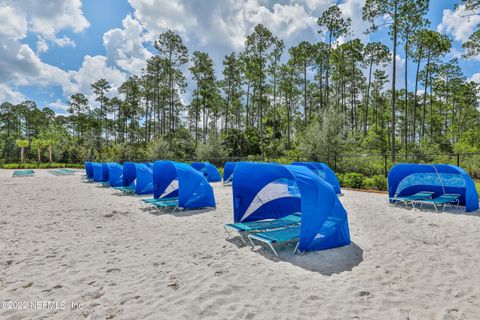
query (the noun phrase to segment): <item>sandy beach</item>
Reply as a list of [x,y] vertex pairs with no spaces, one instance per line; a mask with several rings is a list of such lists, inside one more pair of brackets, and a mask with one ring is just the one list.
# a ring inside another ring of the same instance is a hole
[[[211,211],[190,211],[171,214],[152,214],[141,209],[139,197],[119,195],[112,189],[89,183],[82,183],[81,171],[72,176],[54,176],[46,170],[35,170],[37,176],[30,178],[11,178],[12,171],[0,170],[0,289],[0,319],[411,319],[480,319],[480,213],[466,214],[459,210],[440,213],[388,207],[385,195],[345,190],[341,201],[348,211],[352,244],[347,247],[295,256],[284,250],[278,260],[261,250],[228,241],[222,224],[232,222],[232,189],[219,183],[213,184],[218,209]],[[58,304],[52,308],[48,300]]]

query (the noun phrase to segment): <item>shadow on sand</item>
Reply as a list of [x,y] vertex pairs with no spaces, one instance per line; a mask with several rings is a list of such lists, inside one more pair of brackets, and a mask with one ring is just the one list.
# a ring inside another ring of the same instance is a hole
[[187,217],[205,213],[210,212],[216,210],[216,208],[205,208],[186,210],[179,210],[178,208],[170,207],[155,209],[157,208],[150,207],[146,206],[148,207],[143,207],[140,209],[144,212],[155,216],[170,215],[177,217]]
[[[323,275],[329,276],[333,274],[338,274],[343,272],[350,271],[357,266],[363,261],[363,249],[359,247],[356,243],[352,242],[350,245],[343,247],[326,250],[310,252],[303,254],[293,254],[293,246],[286,246],[280,250],[278,250],[279,256],[275,256],[269,248],[262,246],[253,247],[253,251],[261,255],[265,258],[271,261],[278,262],[283,261],[313,272],[317,272]],[[225,239],[239,248],[251,247],[251,246],[242,236],[236,236]]]
[[425,206],[413,208],[409,207],[398,207],[396,208],[401,208],[407,210],[418,212],[424,212],[428,214],[443,214],[460,215],[464,215],[474,217],[480,217],[480,210],[477,210],[473,212],[467,212],[465,211],[465,207],[460,206],[458,207],[455,206],[451,207],[446,207],[444,211],[442,208],[438,208],[437,212],[434,207],[427,205],[423,205]]

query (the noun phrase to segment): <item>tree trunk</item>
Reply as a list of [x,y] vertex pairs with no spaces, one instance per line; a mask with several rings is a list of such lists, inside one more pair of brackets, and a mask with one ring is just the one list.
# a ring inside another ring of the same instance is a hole
[[304,63],[303,67],[304,75],[304,117],[305,125],[306,125],[308,121],[307,104],[307,94],[308,96],[307,89],[307,68],[306,57],[304,57]]
[[417,63],[416,77],[415,82],[414,101],[413,120],[413,124],[412,133],[413,141],[416,142],[416,125],[417,107],[417,103],[418,103],[417,99],[418,95],[417,94],[418,88],[419,74],[421,58],[419,56]]
[[408,153],[408,36],[407,34],[405,41],[405,112],[404,129],[404,133],[405,155],[409,154]]
[[430,61],[430,56],[428,56],[427,61],[427,63],[425,73],[425,79],[424,94],[423,98],[422,123],[422,139],[425,135],[425,131],[426,113],[426,101],[428,85],[428,77]]
[[369,70],[369,74],[367,88],[366,101],[365,110],[364,129],[364,134],[366,135],[368,131],[368,120],[369,112],[370,94],[371,78],[372,74],[373,62],[373,58],[370,62]]
[[393,32],[393,63],[392,86],[392,114],[391,137],[391,157],[393,164],[396,160],[395,140],[396,126],[396,61],[397,39],[397,6],[395,5],[394,13]]
[[330,60],[331,51],[332,37],[332,33],[330,30],[329,35],[329,45],[327,57],[326,73],[326,77],[325,96],[325,103],[328,108],[329,98],[329,78]]

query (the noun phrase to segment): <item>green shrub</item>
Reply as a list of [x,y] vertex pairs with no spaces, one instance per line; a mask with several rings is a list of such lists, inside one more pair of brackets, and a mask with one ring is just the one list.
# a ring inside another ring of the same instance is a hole
[[347,186],[345,184],[345,175],[341,173],[337,173],[336,176],[337,174],[337,178],[341,187]]
[[5,164],[1,166],[1,168],[6,169],[40,169],[61,168],[69,168],[80,169],[84,168],[84,164],[75,164],[53,163],[11,163],[9,164]]
[[372,177],[372,184],[373,188],[378,190],[385,191],[387,190],[387,179],[385,176],[381,175],[376,175]]
[[348,173],[344,175],[344,180],[345,186],[357,189],[362,189],[365,185],[365,177],[363,174],[357,173]]

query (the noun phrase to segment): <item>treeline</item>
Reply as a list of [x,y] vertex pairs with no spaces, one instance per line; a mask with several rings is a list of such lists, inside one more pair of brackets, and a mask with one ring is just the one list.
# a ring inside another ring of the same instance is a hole
[[[147,61],[145,69],[132,76],[118,88],[119,96],[111,97],[111,84],[102,78],[91,85],[96,101],[95,107],[91,105],[84,92],[75,93],[68,101],[68,115],[57,115],[49,108],[39,108],[32,100],[16,105],[6,102],[0,105],[0,152],[4,162],[17,161],[20,147],[25,146],[27,159],[45,161],[49,158],[46,146],[50,147],[55,161],[80,162],[88,159],[111,160],[175,158],[173,159],[258,156],[307,155],[313,159],[353,152],[390,153],[394,161],[397,154],[442,152],[480,152],[479,84],[467,81],[456,59],[444,61],[451,48],[451,41],[448,37],[428,28],[429,22],[425,17],[428,9],[428,0],[367,0],[363,12],[363,18],[371,23],[370,33],[381,27],[388,28],[392,41],[390,47],[380,42],[363,43],[360,39],[338,41],[351,38],[351,20],[343,18],[339,6],[333,5],[318,18],[318,32],[325,35],[325,42],[312,43],[304,41],[290,48],[263,25],[257,25],[247,37],[243,51],[230,53],[221,61],[222,75],[217,79],[215,63],[207,52],[190,52],[179,35],[171,31],[161,34],[154,44],[156,54]],[[401,46],[405,62],[404,84],[397,84],[396,57]],[[468,55],[478,54],[479,42],[474,33],[466,46]],[[187,74],[192,77],[191,102],[182,101],[187,87]],[[413,70],[407,69],[412,60],[415,66]],[[390,77],[385,71],[394,69]],[[414,84],[409,85],[409,78],[414,79]]]

